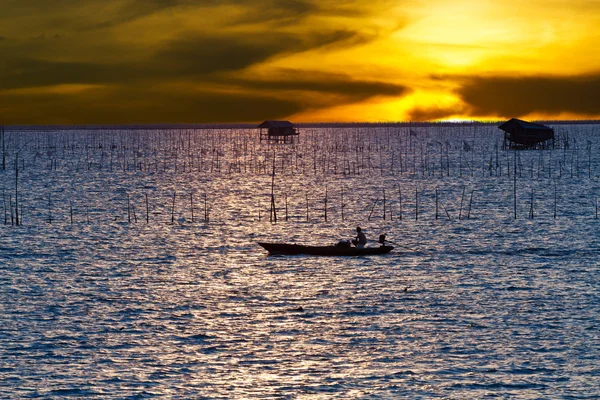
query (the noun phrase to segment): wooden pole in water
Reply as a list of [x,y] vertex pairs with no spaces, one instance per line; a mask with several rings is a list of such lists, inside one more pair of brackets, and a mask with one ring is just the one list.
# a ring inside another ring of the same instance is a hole
[[174,223],[175,207],[176,195],[176,191],[174,191],[173,195],[172,206],[171,219],[171,223]]
[[3,187],[3,197],[4,215],[4,224],[7,225],[8,216],[7,212],[6,197],[5,193],[5,189]]
[[555,183],[554,198],[554,211],[553,215],[554,219],[556,219],[557,213],[557,186]]
[[530,213],[529,215],[530,219],[533,219],[534,217],[534,191],[532,188],[531,195]]
[[514,210],[514,218],[516,221],[517,217],[517,192],[516,188],[517,176],[517,167],[516,148],[514,151],[514,159],[513,180],[513,190]]
[[71,200],[70,205],[70,224],[73,225],[73,204]]
[[375,207],[377,204],[379,200],[379,198],[377,198],[373,204],[373,205],[370,212],[370,213],[368,217],[369,222],[370,220],[372,215]]
[[149,222],[149,206],[148,195],[149,194],[145,193],[145,197],[146,213],[146,219],[147,225]]
[[307,191],[305,196],[306,200],[306,220],[309,221],[309,204],[308,193]]
[[402,193],[400,185],[398,185],[399,195],[399,218],[401,221],[403,217],[402,200]]
[[135,205],[132,203],[131,207],[134,220],[134,223],[138,224],[137,223],[137,216],[135,210]]
[[326,185],[326,190],[324,204],[324,218],[325,222],[327,222],[328,214],[327,216],[328,200],[328,189]]
[[415,187],[415,220],[418,220],[418,211],[419,207],[418,198],[418,189],[419,188]]
[[467,219],[470,219],[470,215],[472,203],[474,190],[472,190],[470,198],[468,211],[467,215]]
[[463,186],[463,191],[462,193],[460,206],[459,213],[459,220],[463,219],[462,218],[462,212],[464,199],[466,187],[467,186]]
[[437,221],[438,217],[438,190],[436,186],[435,193],[435,218]]
[[383,189],[383,219],[385,222],[386,218],[387,211],[386,204],[386,198],[385,189]]
[[204,196],[204,219],[207,224],[209,221],[209,211],[207,203],[207,193],[205,193]]
[[441,205],[445,212],[447,216],[448,220],[452,220],[448,211],[445,206],[443,202],[440,202]]
[[18,152],[16,153],[15,164],[15,221],[17,227],[20,223],[19,219],[18,194],[18,175],[19,171],[18,164]]
[[52,221],[51,204],[51,195],[49,192],[48,197],[48,221],[51,225]]
[[344,206],[345,208],[344,199],[344,189],[342,184],[341,191],[341,217],[343,222],[344,220]]
[[190,200],[191,218],[191,222],[194,223],[194,208],[193,197],[193,193],[190,193]]
[[271,187],[271,203],[270,222],[276,223],[277,221],[276,209],[274,191],[275,168],[275,163],[273,160],[272,186]]
[[12,195],[9,195],[9,204],[10,208],[11,226],[15,225],[14,224],[14,213],[12,205]]
[[130,206],[130,197],[128,192],[127,194],[127,209],[128,223],[132,222],[131,221]]
[[5,135],[5,131],[4,127],[0,127],[2,139],[2,169],[5,170],[6,170],[6,152]]

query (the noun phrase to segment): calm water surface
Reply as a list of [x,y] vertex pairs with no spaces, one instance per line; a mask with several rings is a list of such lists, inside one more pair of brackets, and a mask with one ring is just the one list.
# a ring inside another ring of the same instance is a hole
[[[505,169],[515,159],[504,156],[504,172],[483,167],[495,155],[494,142],[470,142],[476,155],[467,153],[461,141],[446,150],[452,166],[440,173],[440,152],[400,162],[401,142],[385,147],[391,133],[374,131],[366,138],[374,147],[360,174],[334,172],[334,161],[319,157],[316,137],[285,158],[274,183],[279,222],[269,223],[271,151],[247,150],[253,161],[232,151],[241,143],[225,142],[222,158],[229,161],[217,170],[210,140],[185,144],[180,134],[155,144],[161,149],[179,145],[211,159],[211,164],[188,164],[168,153],[167,164],[145,144],[116,147],[111,171],[108,152],[91,151],[93,134],[80,132],[76,139],[64,132],[25,145],[19,180],[22,226],[9,225],[14,201],[14,170],[1,171],[8,225],[0,227],[0,398],[361,398],[597,398],[600,394],[600,317],[599,250],[600,225],[595,217],[595,198],[600,189],[596,159],[588,163],[585,140],[596,146],[597,138],[587,129],[572,129],[581,136],[579,153],[523,152],[517,184],[517,220],[513,215],[514,178]],[[335,243],[339,238],[350,238],[359,223],[372,240],[384,232],[397,248],[388,256],[348,258],[268,255],[255,242]],[[429,131],[423,145],[472,132]],[[82,140],[88,141],[70,152],[60,149]],[[335,143],[336,130],[318,135]],[[533,191],[534,219],[528,219]],[[204,221],[204,193],[210,220]],[[386,216],[383,220],[383,189],[386,193]],[[440,202],[435,219],[435,188]],[[408,132],[390,138],[408,140]],[[248,170],[262,161],[264,170]],[[471,216],[465,218],[471,193]],[[285,194],[288,198],[288,221],[285,217]],[[26,144],[14,136],[12,146]],[[328,220],[323,219],[327,195]],[[418,197],[420,214],[414,217]]]

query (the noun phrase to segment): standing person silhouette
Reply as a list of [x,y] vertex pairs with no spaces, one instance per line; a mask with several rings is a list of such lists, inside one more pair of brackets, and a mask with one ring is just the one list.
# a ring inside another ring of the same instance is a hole
[[360,227],[357,227],[356,230],[357,234],[356,238],[352,240],[352,243],[358,248],[364,248],[367,242],[367,239],[365,235],[362,231]]

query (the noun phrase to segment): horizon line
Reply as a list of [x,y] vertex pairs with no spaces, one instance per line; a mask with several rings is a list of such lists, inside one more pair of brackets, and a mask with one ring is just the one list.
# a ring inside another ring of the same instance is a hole
[[[75,130],[79,129],[98,130],[105,129],[109,130],[116,129],[144,129],[148,130],[165,129],[257,129],[257,123],[146,123],[133,123],[131,124],[32,124],[0,125],[5,130],[52,130],[56,129],[61,130]],[[468,126],[495,125],[506,121],[507,120],[493,120],[423,121],[390,121],[370,122],[366,121],[358,122],[295,122],[294,125],[300,128],[332,128],[355,127],[417,127],[440,126]],[[600,120],[577,120],[531,120],[531,122],[560,125],[600,124]]]

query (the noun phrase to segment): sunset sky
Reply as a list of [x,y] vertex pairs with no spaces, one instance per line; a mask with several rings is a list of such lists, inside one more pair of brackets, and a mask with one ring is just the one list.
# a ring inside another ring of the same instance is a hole
[[298,122],[325,121],[414,121],[449,119],[501,119],[514,116],[529,119],[577,119],[600,118],[600,0],[497,1],[479,0],[200,0],[0,0],[0,124],[95,124],[259,122],[266,119],[287,119]]

